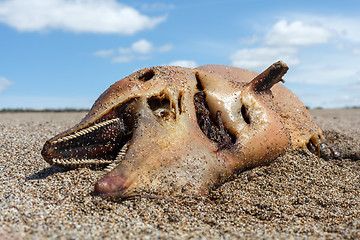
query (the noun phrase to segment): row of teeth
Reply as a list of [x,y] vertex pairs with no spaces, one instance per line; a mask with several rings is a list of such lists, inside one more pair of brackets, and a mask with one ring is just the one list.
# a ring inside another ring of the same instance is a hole
[[54,158],[56,159],[52,159],[53,163],[65,166],[74,165],[79,165],[96,164],[109,164],[113,162],[113,160],[97,159],[77,159],[73,158],[69,159],[60,159]]
[[120,120],[120,118],[114,118],[116,119],[111,119],[104,122],[102,122],[90,127],[79,131],[75,133],[61,138],[54,141],[53,144],[55,144],[61,142],[70,140],[78,137],[89,133],[95,131],[95,130],[107,125],[111,124],[115,122],[119,122]]
[[129,145],[129,140],[121,149],[118,154],[116,159],[104,169],[105,172],[109,172],[113,170],[124,158],[128,149]]
[[52,160],[54,164],[57,164],[65,166],[76,165],[100,164],[110,164],[105,170],[106,172],[110,171],[115,167],[123,160],[128,148],[129,144],[129,142],[127,142],[121,149],[118,154],[117,158],[115,160],[95,159],[77,159],[73,158],[67,159],[58,159],[56,158]]

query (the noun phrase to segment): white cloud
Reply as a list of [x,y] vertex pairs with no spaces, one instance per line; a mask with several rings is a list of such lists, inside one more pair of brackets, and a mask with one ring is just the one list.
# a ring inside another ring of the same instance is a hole
[[93,55],[102,57],[106,57],[112,55],[114,53],[114,49],[110,49],[108,50],[100,50],[93,53]]
[[114,57],[111,62],[114,63],[124,63],[133,61],[136,58],[133,56],[116,56],[118,57]]
[[144,11],[160,11],[174,9],[175,7],[175,5],[174,4],[162,3],[158,2],[156,3],[146,3],[142,4],[141,9]]
[[247,38],[243,38],[239,40],[239,44],[242,44],[249,45],[257,43],[260,39],[259,37],[254,35],[254,36]]
[[41,31],[55,29],[60,29],[73,32],[85,33],[102,33],[113,34],[113,33],[130,35],[142,30],[152,28],[166,19],[165,16],[152,18],[141,14],[135,9],[124,4],[119,3],[115,0],[105,0],[101,1],[95,0],[48,0],[44,1],[34,0],[9,0],[0,2],[0,22],[8,25],[20,31]]
[[320,26],[329,30],[333,33],[333,37],[344,39],[349,40],[347,41],[353,42],[360,43],[360,18],[354,18],[334,16],[322,16],[302,14],[292,14],[292,16],[289,16],[289,19],[300,19],[303,23],[315,25]]
[[[360,80],[358,80],[360,79],[356,80],[352,82],[350,82],[347,86],[346,85],[344,90],[348,91],[352,91],[357,93],[358,95],[360,91]],[[360,101],[359,104],[360,106]],[[360,98],[360,95],[359,96]]]
[[[345,84],[351,81],[356,78],[358,70],[353,68],[352,66],[346,66],[346,64],[342,64],[336,65],[331,60],[324,62],[325,66],[321,64],[313,63],[309,62],[305,63],[298,67],[296,74],[292,75],[288,82],[321,84],[330,86],[331,85],[338,85]],[[329,64],[328,66],[325,64]]]
[[289,23],[285,20],[281,20],[276,23],[265,36],[265,43],[268,45],[275,46],[279,45],[284,46],[304,46],[316,44],[326,43],[334,35],[331,31],[324,27],[319,25],[313,24],[308,24],[301,21],[294,21]]
[[[333,47],[327,47],[330,51],[334,49],[340,51],[347,50],[353,55],[359,56],[360,48],[357,43],[360,42],[360,19],[337,18],[303,15],[290,16],[285,20],[279,20],[262,36],[258,42],[254,40],[252,44],[258,46],[251,48],[243,48],[230,55],[230,60],[232,61],[232,65],[257,71],[260,71],[275,61],[282,60],[293,66],[299,65],[301,60],[300,56],[303,55],[305,49],[313,45],[335,44]],[[304,61],[311,61],[319,70],[319,66],[325,66],[327,61],[333,63],[331,59],[336,57],[334,53],[331,58],[323,59],[317,59],[319,63],[312,59],[307,59]],[[251,43],[252,38],[249,38],[247,43]],[[312,52],[308,52],[307,55],[312,55]],[[328,55],[324,51],[323,56]]]
[[13,84],[14,83],[10,81],[4,77],[0,77],[0,93],[6,90],[7,87]]
[[196,68],[198,65],[195,61],[191,60],[179,60],[171,62],[167,65],[172,66],[178,66],[190,68]]
[[131,46],[131,49],[135,52],[141,53],[142,54],[146,54],[150,53],[153,49],[153,44],[148,41],[144,39],[142,39],[138,41],[133,43]]
[[[318,24],[312,23],[305,23],[300,20],[289,22],[286,20],[280,20],[274,24],[268,32],[263,36],[263,40],[259,47],[251,48],[245,48],[237,51],[230,56],[230,60],[232,61],[232,65],[243,68],[259,72],[262,71],[275,61],[281,60],[292,66],[299,64],[300,61],[297,55],[299,51],[298,47],[301,47],[328,42],[330,38],[334,36],[334,32]],[[247,39],[243,39],[241,43],[253,44],[260,41],[260,37],[254,37]]]
[[118,50],[119,53],[122,54],[128,54],[132,52],[132,49],[130,48],[119,47]]
[[232,60],[232,64],[235,66],[259,72],[261,72],[273,63],[277,61],[281,60],[285,62],[289,65],[295,65],[299,63],[299,59],[295,55],[298,51],[294,48],[285,48],[265,47],[256,48],[250,49],[247,48],[239,50],[230,56],[230,60]]
[[100,50],[93,53],[94,56],[105,57],[111,57],[111,63],[123,63],[130,62],[136,60],[142,61],[150,59],[152,56],[148,54],[155,52],[162,53],[172,50],[173,46],[172,44],[165,44],[159,47],[154,46],[151,42],[145,39],[141,39],[131,44],[130,47],[120,47],[117,49]]
[[353,48],[352,51],[353,54],[356,55],[360,55],[360,48]]
[[335,107],[360,106],[359,87],[360,38],[360,18],[301,15],[290,14],[282,20],[276,22],[261,36],[260,34],[258,41],[251,41],[253,38],[244,39],[239,44],[248,44],[247,48],[242,48],[232,53],[229,57],[233,65],[259,72],[263,70],[275,61],[282,60],[289,64],[290,70],[285,76],[286,86],[296,93],[307,106],[314,107]]
[[171,50],[172,50],[173,46],[172,44],[166,44],[161,46],[158,48],[159,53],[160,52],[167,52]]

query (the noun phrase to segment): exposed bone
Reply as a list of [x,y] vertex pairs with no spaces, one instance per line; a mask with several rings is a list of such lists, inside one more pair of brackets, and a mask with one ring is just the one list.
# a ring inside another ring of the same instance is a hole
[[284,63],[279,61],[271,65],[270,67],[260,74],[253,80],[252,81],[250,85],[255,91],[259,92],[268,90],[274,86],[277,83],[281,81],[284,82],[282,78],[286,73],[288,69],[288,66]]

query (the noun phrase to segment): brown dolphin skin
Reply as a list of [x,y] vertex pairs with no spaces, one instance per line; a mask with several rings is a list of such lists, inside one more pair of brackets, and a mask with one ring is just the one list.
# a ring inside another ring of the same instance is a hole
[[206,65],[194,69],[178,67],[162,66],[140,70],[114,84],[101,95],[83,120],[72,128],[50,139],[45,144],[41,154],[47,162],[71,167],[86,165],[110,164],[113,169],[95,184],[95,192],[106,197],[110,196],[127,197],[144,193],[195,194],[205,194],[213,187],[229,178],[234,172],[268,163],[288,150],[302,147],[318,153],[323,136],[320,128],[316,125],[299,99],[289,90],[279,83],[289,67],[283,62],[276,62],[260,74],[238,68],[218,65]]

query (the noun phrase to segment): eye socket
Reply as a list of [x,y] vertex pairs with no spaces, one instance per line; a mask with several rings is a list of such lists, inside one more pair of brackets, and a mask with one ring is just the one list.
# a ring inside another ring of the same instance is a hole
[[241,114],[244,120],[247,124],[250,124],[251,123],[250,119],[251,121],[248,109],[245,105],[242,105],[241,108]]
[[154,71],[152,70],[148,70],[148,71],[144,73],[144,74],[139,77],[139,80],[143,82],[145,82],[151,80],[155,75]]
[[153,96],[147,99],[147,102],[154,115],[159,119],[175,119],[176,115],[175,111],[174,104],[171,103],[167,95],[158,95],[157,96]]
[[179,112],[181,115],[182,111],[182,106],[183,96],[183,92],[180,92],[178,100],[178,106]]
[[199,74],[200,73],[196,73],[195,76],[197,84],[196,87],[198,91],[203,91],[204,89],[204,88],[200,79]]

